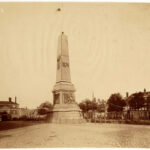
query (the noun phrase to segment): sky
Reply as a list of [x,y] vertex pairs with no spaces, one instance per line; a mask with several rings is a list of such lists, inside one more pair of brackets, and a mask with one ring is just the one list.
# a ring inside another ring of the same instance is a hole
[[[92,92],[96,98],[107,100],[112,93],[121,93],[124,98],[127,91],[130,94],[134,92],[143,91],[144,87],[148,91],[150,91],[150,21],[150,3],[64,3],[11,3],[4,3],[0,2],[0,100],[8,100],[8,96],[13,98],[17,95],[17,101],[21,107],[35,108],[43,102],[48,101],[53,102],[52,91],[56,81],[56,60],[58,41],[58,37],[62,31],[68,36],[69,53],[70,61],[71,79],[76,89],[76,101],[80,102],[86,98],[92,98]],[[56,10],[61,7],[61,11]]]

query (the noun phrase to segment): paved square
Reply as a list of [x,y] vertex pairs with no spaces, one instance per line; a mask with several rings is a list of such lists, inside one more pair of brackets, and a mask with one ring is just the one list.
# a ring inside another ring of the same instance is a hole
[[136,125],[114,124],[94,124],[90,123],[80,124],[56,124],[44,123],[46,124],[42,124],[36,125],[20,128],[2,131],[0,133],[0,147],[3,148],[36,148],[59,147],[111,147],[121,147],[150,148],[150,126],[144,125]]

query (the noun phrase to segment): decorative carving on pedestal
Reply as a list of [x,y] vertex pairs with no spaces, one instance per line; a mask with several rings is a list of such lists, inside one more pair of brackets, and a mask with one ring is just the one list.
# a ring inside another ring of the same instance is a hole
[[64,93],[64,103],[67,104],[71,104],[75,103],[75,100],[72,93]]

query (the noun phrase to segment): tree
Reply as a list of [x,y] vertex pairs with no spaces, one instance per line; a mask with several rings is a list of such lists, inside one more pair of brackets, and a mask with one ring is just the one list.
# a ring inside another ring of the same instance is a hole
[[114,93],[116,94],[112,94],[109,98],[107,102],[108,106],[107,112],[108,111],[109,112],[114,111],[118,112],[123,110],[123,108],[126,104],[122,97],[119,93]]
[[83,102],[79,103],[79,106],[83,113],[87,112],[87,107],[85,103],[86,102]]
[[145,103],[144,94],[141,92],[136,93],[132,94],[130,99],[129,100],[129,105],[131,109],[138,109],[138,110],[143,107],[144,107],[144,101]]
[[42,115],[46,114],[50,111],[51,111],[53,107],[51,103],[47,101],[43,103],[38,107],[38,114]]
[[96,99],[93,99],[92,101],[88,99],[86,99],[80,103],[79,102],[79,106],[82,111],[84,116],[85,116],[86,113],[86,117],[89,118],[93,118],[95,115],[95,111],[97,111],[97,107],[98,105],[96,101]]
[[98,104],[97,107],[97,111],[101,113],[101,112],[105,112],[105,107],[106,107],[105,103],[100,103],[102,104]]
[[79,103],[79,106],[80,108],[84,113],[90,111],[88,110],[92,110],[93,106],[92,103],[93,102],[88,99],[85,99],[85,100]]
[[92,101],[88,99],[85,99],[85,100],[79,103],[80,110],[81,108],[83,112],[88,112],[89,110],[93,111],[97,110],[98,102],[97,104],[96,100],[92,100]]
[[97,101],[96,103],[96,99],[93,99],[91,102],[91,109],[92,111],[96,111],[98,106]]
[[146,100],[146,104],[147,110],[150,110],[150,95],[149,95]]

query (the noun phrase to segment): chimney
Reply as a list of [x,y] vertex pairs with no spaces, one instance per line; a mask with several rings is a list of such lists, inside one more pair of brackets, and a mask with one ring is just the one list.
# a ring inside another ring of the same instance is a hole
[[130,97],[129,96],[129,93],[127,91],[126,93],[126,98]]
[[12,98],[10,96],[9,98],[9,102],[12,102]]
[[17,103],[17,97],[15,95],[15,103]]
[[144,95],[146,93],[146,89],[144,87]]

